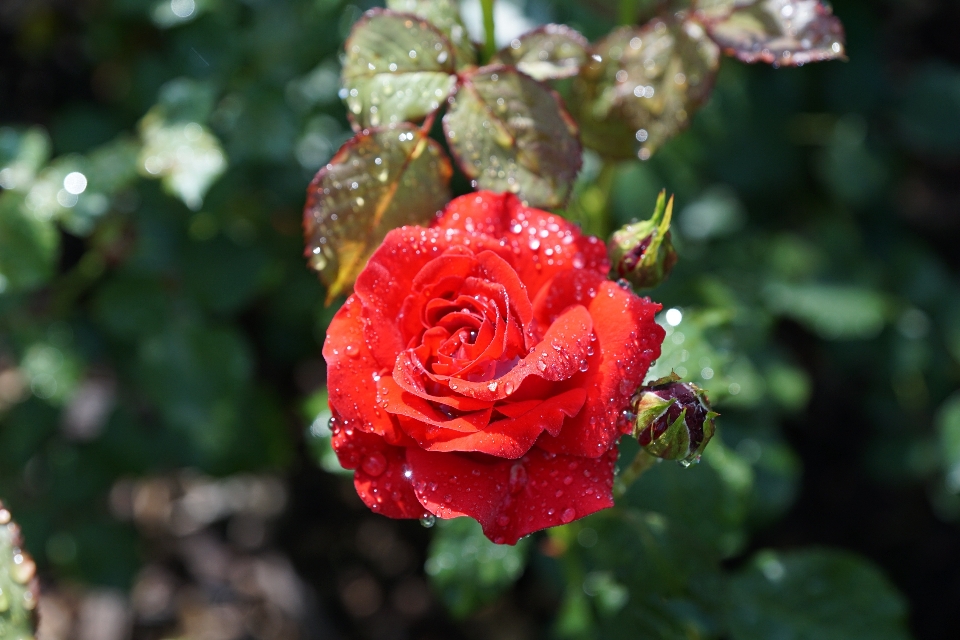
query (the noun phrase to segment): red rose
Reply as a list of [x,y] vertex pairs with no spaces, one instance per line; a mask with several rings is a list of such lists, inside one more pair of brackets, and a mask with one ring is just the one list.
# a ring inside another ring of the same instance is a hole
[[327,364],[334,448],[342,465],[354,470],[357,493],[373,511],[395,518],[470,516],[480,522],[486,535],[495,542],[512,544],[528,533],[574,520],[613,505],[611,490],[619,436],[618,419],[659,353],[664,331],[653,320],[660,306],[637,296],[606,279],[609,268],[605,245],[556,215],[523,206],[514,195],[479,192],[453,200],[432,228],[404,227],[390,232],[357,279],[354,292],[330,323],[323,351]]

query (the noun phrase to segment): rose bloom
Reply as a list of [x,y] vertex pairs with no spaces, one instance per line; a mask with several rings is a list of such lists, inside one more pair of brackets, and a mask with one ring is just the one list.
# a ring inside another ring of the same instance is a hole
[[324,346],[332,420],[332,444],[343,467],[355,470],[354,483],[359,496],[374,511],[393,518],[469,516],[479,521],[487,538],[510,545],[531,532],[569,522],[613,505],[612,488],[619,436],[618,419],[659,353],[664,331],[653,320],[660,307],[607,279],[609,267],[605,245],[554,214],[523,206],[514,195],[480,192],[454,199],[430,228],[407,226],[389,232],[356,281],[354,292],[331,321]]

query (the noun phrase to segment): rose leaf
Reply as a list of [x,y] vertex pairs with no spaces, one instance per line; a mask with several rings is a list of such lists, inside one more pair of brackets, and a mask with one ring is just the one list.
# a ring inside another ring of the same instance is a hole
[[514,66],[521,71],[538,80],[560,79],[575,76],[586,61],[588,56],[589,43],[580,33],[564,25],[549,24],[514,39],[510,44],[495,55],[491,62]]
[[320,170],[309,186],[304,215],[306,254],[328,288],[328,302],[338,294],[349,290],[370,256],[391,229],[405,225],[419,224],[427,225],[450,198],[448,186],[453,169],[441,146],[414,125],[403,123],[391,127],[366,131],[347,142],[325,167]]
[[437,28],[416,16],[374,9],[356,23],[345,45],[346,56],[342,71],[342,92],[355,130],[408,121],[418,121],[435,111],[450,94],[456,85],[454,53],[449,42]]
[[476,50],[462,21],[460,9],[457,0],[387,0],[387,8],[395,11],[412,14],[427,21],[444,34],[454,50],[456,68],[460,69],[476,63]]
[[515,193],[530,206],[545,207],[560,207],[566,199],[581,164],[581,148],[577,135],[577,127],[561,104],[558,96],[546,86],[511,67],[492,65],[463,74],[461,89],[450,100],[450,108],[442,121],[446,137],[460,167],[480,189]]
[[724,53],[748,63],[763,62],[780,65],[793,66],[813,62],[845,58],[844,29],[839,19],[832,14],[831,8],[820,0],[755,0],[751,2],[726,2],[724,7],[711,7],[695,12],[696,19],[703,23],[709,35],[722,49]]
[[655,20],[639,28],[625,27],[612,32],[595,46],[591,57],[574,84],[574,99],[585,145],[608,157],[627,158],[635,153],[642,159],[646,159],[665,142],[687,126],[693,113],[705,102],[711,93],[719,62],[719,51],[698,23]]

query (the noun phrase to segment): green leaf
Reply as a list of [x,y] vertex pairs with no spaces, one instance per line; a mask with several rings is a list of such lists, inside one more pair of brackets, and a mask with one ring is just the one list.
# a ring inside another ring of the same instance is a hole
[[719,49],[695,23],[655,20],[639,28],[625,27],[614,31],[595,46],[591,57],[574,84],[574,104],[578,105],[577,116],[581,126],[585,145],[608,157],[627,158],[635,153],[642,159],[646,159],[669,139],[688,125],[693,114],[707,99],[711,93],[719,61]]
[[710,37],[722,48],[724,53],[749,63],[764,62],[776,65],[793,66],[813,62],[845,58],[844,30],[840,20],[833,15],[830,6],[820,0],[758,0],[747,2],[727,0],[696,13],[695,17],[705,26]]
[[815,549],[788,553],[766,551],[758,553],[749,565],[729,580],[727,587],[727,626],[731,640],[766,640],[772,638],[795,640],[904,640],[910,637],[906,627],[906,607],[902,598],[877,568],[857,556],[837,550]]
[[443,121],[446,137],[460,167],[480,189],[516,193],[531,206],[550,208],[560,206],[565,202],[581,164],[581,151],[576,125],[566,112],[555,93],[544,85],[510,67],[495,65],[462,74],[462,87],[450,101],[451,106]]
[[580,33],[562,24],[549,24],[514,39],[510,44],[495,55],[491,62],[514,66],[521,71],[538,80],[559,79],[575,76],[587,61],[589,43]]
[[435,588],[453,615],[457,617],[463,617],[494,600],[517,580],[523,572],[526,563],[529,538],[521,540],[514,546],[493,544],[484,536],[479,524],[469,517],[437,521],[437,531],[431,543],[425,565],[425,570]]
[[0,640],[32,640],[35,627],[35,612],[39,595],[39,583],[36,577],[36,565],[28,553],[22,549],[23,543],[18,525],[11,521],[11,515],[0,500]]
[[32,289],[42,285],[54,275],[59,245],[59,235],[53,223],[48,220],[40,218],[25,210],[24,196],[21,192],[7,191],[0,194],[0,292]]
[[827,340],[852,339],[866,339],[876,336],[882,329],[886,321],[888,304],[886,299],[882,294],[866,288],[855,286],[810,284],[800,285],[773,282],[764,289],[767,304],[773,312],[789,317],[803,324]]
[[226,169],[226,157],[217,138],[205,127],[197,122],[167,121],[164,107],[159,106],[150,110],[141,121],[139,127],[143,145],[139,157],[139,166],[142,176],[162,179],[164,187],[193,210],[199,209],[203,202],[203,198],[211,185]]
[[26,190],[34,180],[36,175],[48,161],[50,153],[50,141],[45,131],[38,126],[22,131],[3,126],[0,130],[0,188],[7,190]]
[[359,134],[343,146],[327,166],[319,171],[309,187],[304,216],[306,251],[312,267],[317,270],[328,287],[328,302],[340,293],[348,291],[370,256],[390,230],[405,225],[428,225],[450,198],[448,186],[452,171],[449,160],[438,143],[428,138],[423,131],[409,123]]
[[715,625],[704,612],[699,591],[716,581],[718,566],[702,543],[669,518],[660,514],[619,507],[593,515],[564,528],[569,547],[567,568],[575,567],[575,572],[568,572],[568,589],[581,591],[587,595],[594,611],[596,623],[603,638],[655,638],[678,639],[712,637],[711,628]]
[[939,442],[939,449],[943,466],[946,473],[946,483],[949,490],[954,493],[960,493],[960,394],[954,394],[938,409],[936,420]]
[[456,69],[460,69],[476,63],[476,50],[462,21],[460,8],[457,0],[387,0],[387,8],[399,12],[412,14],[426,20],[444,34],[454,49]]
[[457,82],[455,56],[450,44],[438,29],[425,20],[387,10],[373,9],[357,22],[345,44],[346,58],[343,65],[341,94],[345,99],[354,128],[358,131],[371,127],[421,120],[438,109],[455,88]]

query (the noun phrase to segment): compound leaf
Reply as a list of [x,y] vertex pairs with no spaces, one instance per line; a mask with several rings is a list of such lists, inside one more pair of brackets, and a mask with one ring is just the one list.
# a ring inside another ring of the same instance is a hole
[[639,28],[625,27],[614,31],[596,45],[591,58],[574,84],[574,103],[578,105],[578,114],[585,144],[606,156],[625,158],[637,153],[641,159],[646,159],[666,141],[688,125],[692,114],[710,97],[719,61],[719,51],[700,25],[690,22],[679,23],[655,20]]
[[419,121],[436,110],[455,88],[457,80],[454,52],[449,42],[438,29],[429,22],[412,15],[374,9],[368,12],[354,27],[345,45],[346,55],[342,71],[342,92],[355,130],[408,121]]
[[546,86],[511,67],[492,65],[463,74],[461,90],[450,99],[450,109],[443,119],[444,130],[449,144],[461,169],[482,189],[516,193],[531,206],[558,207],[565,202],[581,164],[581,151],[576,124],[565,111],[557,95]]
[[418,224],[427,225],[450,198],[448,186],[452,171],[451,164],[440,146],[414,125],[404,123],[392,127],[365,131],[347,142],[324,168],[319,171],[309,187],[304,217],[307,256],[328,287],[328,302],[338,294],[349,290],[370,256],[389,230],[403,225]]
[[511,65],[537,80],[559,79],[575,76],[587,60],[589,43],[580,33],[564,25],[549,24],[514,39],[511,43],[496,54],[491,62]]

